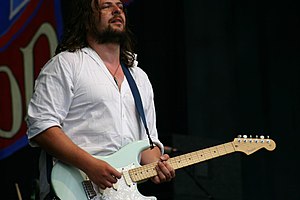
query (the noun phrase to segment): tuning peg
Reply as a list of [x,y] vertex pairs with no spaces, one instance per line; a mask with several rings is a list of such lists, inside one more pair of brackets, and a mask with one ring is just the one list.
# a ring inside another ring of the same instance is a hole
[[245,144],[247,141],[247,135],[243,135],[243,140]]
[[264,138],[265,138],[262,134],[260,137],[261,140],[259,141],[262,143],[264,143]]
[[249,136],[250,138],[249,142],[252,143],[253,142],[252,137],[252,135]]
[[270,144],[271,142],[270,138],[271,137],[267,136],[267,143]]

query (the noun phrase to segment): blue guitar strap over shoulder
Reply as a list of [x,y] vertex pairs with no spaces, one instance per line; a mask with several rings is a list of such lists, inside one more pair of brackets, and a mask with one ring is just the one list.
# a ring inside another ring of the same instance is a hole
[[127,80],[129,84],[131,91],[133,95],[136,107],[137,110],[141,118],[145,128],[147,136],[148,136],[149,141],[151,149],[154,148],[154,145],[149,133],[149,130],[147,124],[145,115],[141,98],[138,88],[135,81],[130,72],[128,68],[122,63],[121,62],[122,69]]

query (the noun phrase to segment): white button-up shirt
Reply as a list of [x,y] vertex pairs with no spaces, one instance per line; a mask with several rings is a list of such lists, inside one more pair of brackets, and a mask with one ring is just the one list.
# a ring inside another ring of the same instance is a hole
[[[33,96],[29,104],[27,121],[28,127],[27,135],[29,139],[39,134],[48,128],[54,126],[59,126],[72,140],[76,144],[91,154],[96,155],[106,155],[111,154],[130,142],[142,139],[147,139],[145,129],[136,110],[134,100],[128,83],[125,77],[120,90],[114,81],[112,76],[101,59],[95,51],[90,48],[85,48],[74,53],[68,52],[62,52],[51,59],[42,70],[36,81]],[[135,80],[142,98],[147,123],[151,137],[154,143],[162,149],[162,145],[158,138],[156,126],[156,120],[153,96],[153,90],[146,73],[137,66],[137,61],[130,70]],[[31,145],[36,145],[31,142]]]

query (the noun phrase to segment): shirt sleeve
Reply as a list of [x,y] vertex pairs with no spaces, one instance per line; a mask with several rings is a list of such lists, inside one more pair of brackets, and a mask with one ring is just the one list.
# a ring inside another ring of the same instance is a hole
[[57,56],[51,59],[44,67],[36,80],[33,95],[29,103],[28,107],[28,111],[26,121],[28,128],[27,133],[29,141],[31,146],[36,146],[38,145],[29,140],[39,134],[50,127],[57,126],[61,127],[62,122],[65,118],[68,112],[68,110],[72,101],[73,93],[72,73],[70,69],[70,64],[67,64],[66,60],[61,56],[57,55]]

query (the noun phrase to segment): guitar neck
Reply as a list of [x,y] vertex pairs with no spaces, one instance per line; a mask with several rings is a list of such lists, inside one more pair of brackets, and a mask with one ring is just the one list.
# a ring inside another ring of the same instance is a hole
[[[208,160],[228,154],[235,152],[237,150],[235,150],[233,142],[230,142],[223,144],[212,147],[207,148],[189,153],[178,156],[171,158],[167,161],[175,170],[195,164]],[[148,179],[157,175],[157,172],[155,168],[157,164],[156,162],[154,163],[149,164],[129,170],[129,173],[132,180],[136,182],[142,181],[146,179]]]

